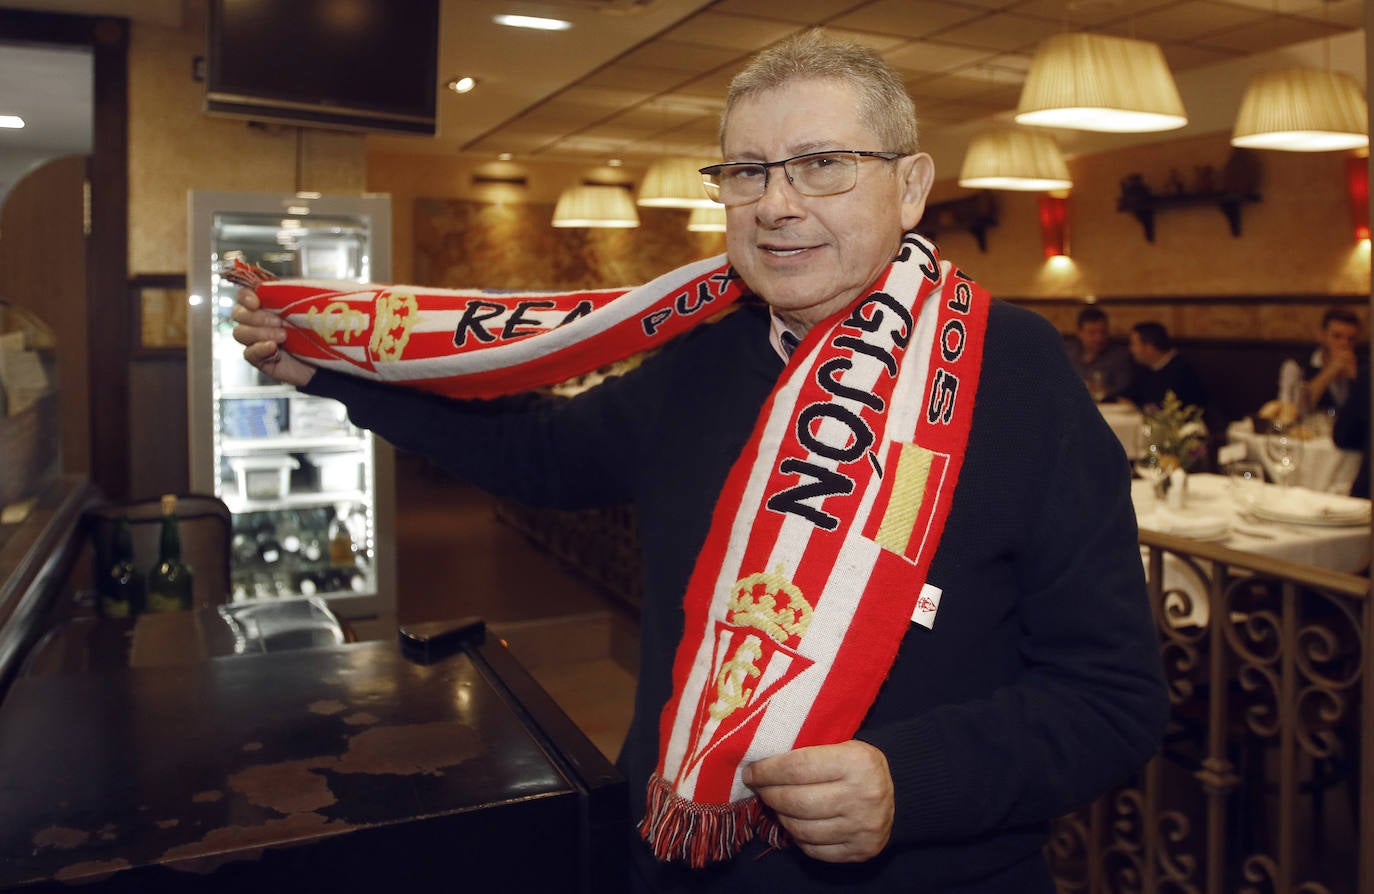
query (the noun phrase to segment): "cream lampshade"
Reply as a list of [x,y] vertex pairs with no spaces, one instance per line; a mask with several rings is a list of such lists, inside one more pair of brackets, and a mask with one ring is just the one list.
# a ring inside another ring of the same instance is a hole
[[562,228],[570,227],[631,228],[639,226],[638,214],[628,191],[623,187],[607,185],[582,185],[566,189],[559,197],[553,216],[552,226]]
[[1175,129],[1188,123],[1179,93],[1159,45],[1145,41],[1088,33],[1061,33],[1047,39],[1038,46],[1022,90],[1015,119],[1020,124],[1108,132],[1148,132]]
[[695,232],[724,232],[726,228],[726,215],[724,206],[713,203],[710,207],[694,208],[691,212],[687,225],[687,230]]
[[699,208],[709,207],[716,204],[706,196],[699,169],[715,163],[714,159],[677,157],[665,159],[652,163],[646,174],[640,187],[637,205],[648,207]]
[[1365,97],[1357,82],[1347,74],[1312,68],[1289,68],[1259,72],[1252,77],[1243,96],[1231,143],[1240,148],[1294,151],[1330,151],[1364,147],[1368,145],[1368,115]]
[[1067,190],[1072,184],[1065,161],[1054,139],[1047,134],[1007,128],[984,132],[975,136],[967,149],[958,181],[960,186],[968,188],[1027,191]]

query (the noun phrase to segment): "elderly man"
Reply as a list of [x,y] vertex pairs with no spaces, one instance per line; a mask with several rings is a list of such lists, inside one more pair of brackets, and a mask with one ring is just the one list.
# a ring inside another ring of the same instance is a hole
[[563,507],[635,501],[646,574],[636,712],[620,757],[642,838],[634,844],[633,885],[638,890],[1052,892],[1042,853],[1048,822],[1120,784],[1154,752],[1168,711],[1135,535],[1126,460],[1042,317],[992,300],[914,233],[934,177],[932,159],[918,150],[914,109],[897,76],[870,51],[811,32],[762,52],[732,83],[720,127],[724,163],[703,170],[709,194],[727,207],[728,285],[737,278],[756,298],[676,339],[633,371],[570,399],[466,402],[405,391],[310,367],[281,349],[282,323],[245,291],[234,314],[247,360],[281,380],[345,402],[354,421],[503,495]]

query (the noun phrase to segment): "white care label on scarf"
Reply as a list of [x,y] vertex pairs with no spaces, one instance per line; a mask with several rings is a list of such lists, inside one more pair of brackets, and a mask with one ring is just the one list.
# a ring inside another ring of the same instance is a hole
[[929,629],[933,629],[933,625],[938,608],[942,593],[941,589],[926,582],[921,589],[912,618],[913,622]]

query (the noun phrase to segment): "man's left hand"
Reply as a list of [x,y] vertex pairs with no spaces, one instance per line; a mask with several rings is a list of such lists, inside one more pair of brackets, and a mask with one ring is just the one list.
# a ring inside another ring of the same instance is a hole
[[776,815],[797,846],[811,858],[828,862],[861,862],[880,854],[890,838],[894,809],[894,790],[886,757],[877,748],[864,742],[853,740],[833,745],[807,747],[755,762],[744,770],[743,780]]

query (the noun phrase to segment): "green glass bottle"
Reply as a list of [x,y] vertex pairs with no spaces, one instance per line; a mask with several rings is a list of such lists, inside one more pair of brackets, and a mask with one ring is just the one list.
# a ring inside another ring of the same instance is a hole
[[112,543],[112,561],[101,581],[99,589],[98,611],[104,617],[119,618],[135,616],[144,610],[144,580],[133,562],[132,532],[128,516],[121,516],[116,523]]
[[189,610],[192,606],[192,570],[181,559],[181,551],[176,510],[176,495],[169,494],[162,497],[163,514],[160,541],[159,561],[148,573],[146,602],[149,612],[163,612]]

